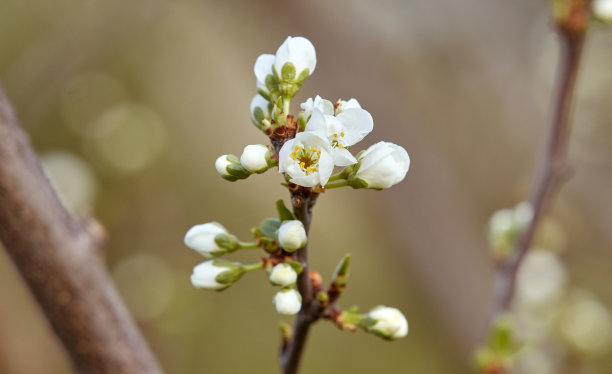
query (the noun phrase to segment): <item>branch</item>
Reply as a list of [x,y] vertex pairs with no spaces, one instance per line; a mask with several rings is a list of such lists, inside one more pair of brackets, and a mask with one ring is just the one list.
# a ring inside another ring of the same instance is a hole
[[107,275],[99,254],[103,242],[90,223],[75,220],[61,204],[43,172],[27,136],[21,128],[3,91],[0,86],[0,239],[71,358],[75,368],[79,373],[94,374],[100,373],[129,374],[161,374],[161,370]]
[[[319,308],[317,303],[312,294],[312,289],[308,265],[308,244],[296,252],[296,260],[301,263],[303,269],[298,278],[297,283],[297,287],[302,297],[302,307],[296,318],[292,338],[288,343],[283,345],[280,357],[280,363],[283,374],[297,374],[300,362],[311,325],[320,318]],[[291,190],[293,207],[295,216],[303,223],[307,233],[309,232],[310,225],[312,217],[312,209],[318,196],[318,192],[314,192],[309,188],[304,188],[297,186],[295,190]]]
[[533,209],[533,218],[518,242],[514,255],[498,267],[495,280],[495,297],[491,316],[493,320],[496,316],[509,310],[513,300],[518,269],[531,245],[537,226],[546,208],[570,173],[570,169],[567,161],[567,150],[569,138],[569,120],[573,94],[587,28],[590,11],[590,1],[582,2],[577,2],[570,0],[565,18],[558,20],[557,29],[561,45],[560,65],[547,146],[540,172],[530,193],[529,201]]

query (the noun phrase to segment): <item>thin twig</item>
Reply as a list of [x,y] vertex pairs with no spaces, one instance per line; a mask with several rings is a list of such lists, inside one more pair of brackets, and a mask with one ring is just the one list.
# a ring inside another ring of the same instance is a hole
[[530,193],[529,201],[533,209],[533,218],[518,242],[514,255],[505,262],[499,265],[495,280],[495,297],[491,316],[493,320],[496,316],[509,310],[511,306],[515,290],[517,273],[521,263],[531,245],[536,229],[545,209],[559,189],[561,184],[569,175],[570,169],[567,162],[567,150],[569,138],[569,122],[572,99],[586,32],[586,26],[590,12],[590,5],[588,1],[575,7],[564,22],[560,21],[557,27],[561,45],[560,65],[548,140],[546,151],[538,176]]
[[86,221],[74,219],[61,204],[44,174],[27,136],[20,127],[11,107],[0,86],[0,239],[71,358],[75,368],[79,373],[94,374],[112,373],[117,374],[158,374],[162,372],[111,282],[100,258],[101,240],[99,227],[90,219]]

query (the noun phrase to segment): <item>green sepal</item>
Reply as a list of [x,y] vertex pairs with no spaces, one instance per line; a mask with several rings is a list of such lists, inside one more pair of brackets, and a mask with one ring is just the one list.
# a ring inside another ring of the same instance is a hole
[[215,236],[214,240],[217,245],[221,248],[223,248],[231,252],[236,250],[240,248],[237,238],[235,236],[221,233]]
[[295,261],[291,261],[287,263],[287,264],[291,266],[295,272],[299,275],[303,270],[303,267],[301,263]]
[[271,93],[263,90],[263,89],[259,88],[261,89],[257,89],[257,93],[266,99],[266,100],[271,101]]
[[252,113],[252,115],[253,123],[257,126],[255,127],[261,128],[262,126],[262,121],[265,117],[264,110],[260,107],[255,107],[255,108]]
[[244,179],[250,176],[252,173],[245,169],[240,165],[231,164],[226,167],[227,172],[231,175],[239,179]]
[[304,131],[307,122],[307,118],[305,118],[305,113],[304,111],[300,111],[298,115],[298,123],[299,131]]
[[223,259],[215,260],[214,259],[213,266],[218,267],[224,267],[229,269],[217,275],[215,279],[218,283],[228,285],[228,286],[234,283],[241,278],[244,273],[244,271],[239,263],[232,262]]
[[295,215],[287,208],[282,199],[279,199],[276,203],[277,210],[279,215],[280,222],[292,220],[296,220],[297,219]]
[[263,234],[270,238],[274,238],[276,237],[276,233],[278,230],[280,226],[281,222],[277,219],[273,218],[268,218],[270,219],[265,219],[260,226],[260,229]]
[[239,178],[229,175],[221,175],[222,178],[229,181],[234,182],[238,180]]
[[352,187],[353,189],[368,188],[368,184],[365,180],[358,178],[352,178],[348,180],[348,185]]
[[265,81],[266,88],[268,89],[271,94],[276,93],[277,93],[279,89],[278,84],[278,80],[275,76],[274,74],[270,74],[266,76]]
[[305,69],[303,69],[298,76],[295,81],[301,86],[306,79],[307,78],[308,78],[310,74],[310,70],[307,68]]
[[281,69],[281,73],[280,80],[282,82],[294,82],[295,80],[296,74],[296,70],[295,65],[291,62],[286,62]]

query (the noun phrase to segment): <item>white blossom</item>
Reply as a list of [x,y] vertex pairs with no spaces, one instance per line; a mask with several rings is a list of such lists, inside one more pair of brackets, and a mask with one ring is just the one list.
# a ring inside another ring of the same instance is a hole
[[228,155],[221,155],[215,162],[215,167],[217,171],[221,176],[226,177],[230,177],[230,175],[227,170],[227,168],[231,163],[228,159]]
[[347,148],[362,140],[373,128],[373,120],[370,114],[365,110],[358,108],[352,108],[344,111],[337,116],[327,115],[315,108],[305,128],[305,132],[314,132],[323,137],[327,138],[334,152],[334,164],[340,166],[348,166],[356,163],[357,159],[349,152]]
[[297,220],[292,220],[288,221],[284,221],[280,226],[277,233],[278,239],[280,245],[284,250],[288,252],[292,252],[302,247],[306,244],[307,238],[306,232],[304,226],[301,221]]
[[272,78],[268,78],[268,76],[273,77],[273,72],[272,67],[274,64],[275,56],[271,54],[261,54],[257,59],[254,66],[254,71],[256,78],[256,82],[257,90],[266,93],[270,93],[271,89],[267,86],[267,82]]
[[[236,280],[240,277],[241,273],[239,266],[222,260],[209,260],[194,267],[191,277],[191,282],[194,287],[217,290],[221,290],[228,287]],[[227,274],[227,278],[223,276]]]
[[558,322],[561,335],[570,347],[584,354],[593,355],[602,354],[609,348],[612,341],[612,318],[608,309],[598,300],[586,291],[578,290],[574,290],[565,300],[567,304],[562,310]]
[[309,132],[302,132],[297,134],[295,138],[288,141],[284,144],[279,153],[279,172],[288,174],[291,182],[304,187],[313,187],[320,184],[323,186],[327,183],[334,167],[334,163],[333,150],[328,141],[315,133]]
[[558,300],[562,297],[567,277],[565,267],[555,253],[540,249],[532,249],[527,254],[517,273],[517,288],[516,292],[517,302],[526,307],[536,307],[543,304],[552,303]]
[[309,98],[303,103],[299,105],[304,112],[304,117],[307,121],[312,114],[315,108],[319,110],[324,114],[329,115],[334,115],[334,106],[331,101],[324,99],[318,95],[314,98]]
[[371,332],[373,332],[382,337],[388,339],[393,339],[405,337],[408,333],[409,328],[408,323],[405,317],[398,309],[381,305],[374,308],[368,313],[367,317],[373,320],[374,324],[367,329]]
[[267,156],[269,154],[269,150],[266,146],[259,144],[255,145],[247,145],[244,149],[242,154],[240,158],[240,162],[243,168],[251,172],[260,172],[264,171],[268,169]]
[[367,188],[380,189],[388,188],[402,181],[408,171],[410,163],[410,159],[405,149],[395,144],[382,141],[371,146],[365,151],[358,156],[359,163],[355,174],[351,179],[357,179],[365,182]]
[[197,252],[206,257],[212,257],[226,252],[226,250],[219,247],[215,241],[215,237],[220,234],[228,235],[228,231],[220,224],[216,222],[212,222],[198,225],[196,225],[190,228],[185,235],[184,242],[186,246],[197,251]]
[[286,263],[281,263],[274,266],[270,272],[269,277],[269,281],[274,285],[280,286],[284,287],[292,285],[296,282],[297,278],[297,273],[292,266]]
[[294,289],[282,289],[275,295],[273,299],[273,303],[276,309],[279,314],[288,315],[294,315],[298,313],[301,308],[301,304],[302,298],[298,291]]
[[342,113],[342,111],[349,109],[360,109],[362,108],[358,101],[354,98],[352,98],[347,101],[340,99],[336,102],[335,107],[335,115]]
[[604,22],[608,23],[612,23],[612,0],[594,0],[593,5],[593,13],[595,17]]
[[274,65],[282,81],[282,70],[285,64],[290,63],[295,67],[295,78],[297,78],[303,74],[304,70],[308,70],[307,74],[310,75],[314,72],[316,65],[316,57],[315,48],[309,40],[303,37],[288,37],[278,49],[275,56]]

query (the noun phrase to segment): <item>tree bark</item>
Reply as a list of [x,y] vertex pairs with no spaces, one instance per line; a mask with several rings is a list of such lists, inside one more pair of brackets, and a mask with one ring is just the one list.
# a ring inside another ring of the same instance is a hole
[[0,239],[71,358],[75,368],[79,373],[148,374],[162,374],[161,369],[120,298],[105,269],[101,257],[102,237],[101,230],[94,230],[93,220],[78,220],[71,216],[61,204],[44,173],[25,133],[20,127],[16,117],[0,86]]

